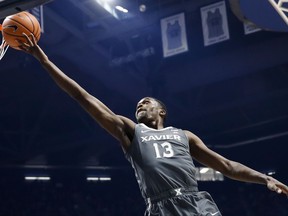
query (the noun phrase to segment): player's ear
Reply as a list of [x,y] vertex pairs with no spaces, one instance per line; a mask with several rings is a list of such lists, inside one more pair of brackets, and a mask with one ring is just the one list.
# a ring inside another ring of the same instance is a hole
[[160,115],[163,119],[166,115],[166,110],[162,109],[160,111]]

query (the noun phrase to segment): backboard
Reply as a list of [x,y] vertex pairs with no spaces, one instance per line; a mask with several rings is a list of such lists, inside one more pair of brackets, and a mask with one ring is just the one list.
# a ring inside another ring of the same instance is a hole
[[1,1],[0,2],[0,19],[19,12],[22,11],[24,11],[49,2],[54,1],[52,0],[3,0]]
[[288,0],[229,0],[230,2],[231,8],[235,15],[243,22],[247,21],[251,22],[261,29],[275,31],[284,32],[288,32]]

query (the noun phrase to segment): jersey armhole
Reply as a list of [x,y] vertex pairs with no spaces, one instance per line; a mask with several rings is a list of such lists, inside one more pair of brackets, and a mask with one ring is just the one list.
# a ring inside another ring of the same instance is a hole
[[139,124],[136,124],[135,127],[133,137],[131,141],[131,143],[127,149],[124,149],[121,144],[121,147],[126,157],[126,154],[130,155],[130,151],[131,153],[133,146],[134,148],[134,141],[136,138],[136,132],[138,127],[139,129]]

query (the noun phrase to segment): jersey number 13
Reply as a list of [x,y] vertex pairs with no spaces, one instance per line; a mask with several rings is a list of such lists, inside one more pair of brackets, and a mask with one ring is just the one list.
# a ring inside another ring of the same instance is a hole
[[174,156],[174,153],[171,143],[167,142],[165,142],[161,144],[155,143],[153,143],[154,148],[156,156],[156,158],[169,158]]

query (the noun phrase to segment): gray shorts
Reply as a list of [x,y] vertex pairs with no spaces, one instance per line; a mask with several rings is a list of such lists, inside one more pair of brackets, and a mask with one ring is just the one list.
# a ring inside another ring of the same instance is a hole
[[148,199],[147,206],[145,213],[145,216],[222,216],[216,204],[208,192],[204,191],[200,192],[189,192],[181,193],[181,195],[177,195],[170,197],[165,198],[152,201]]

